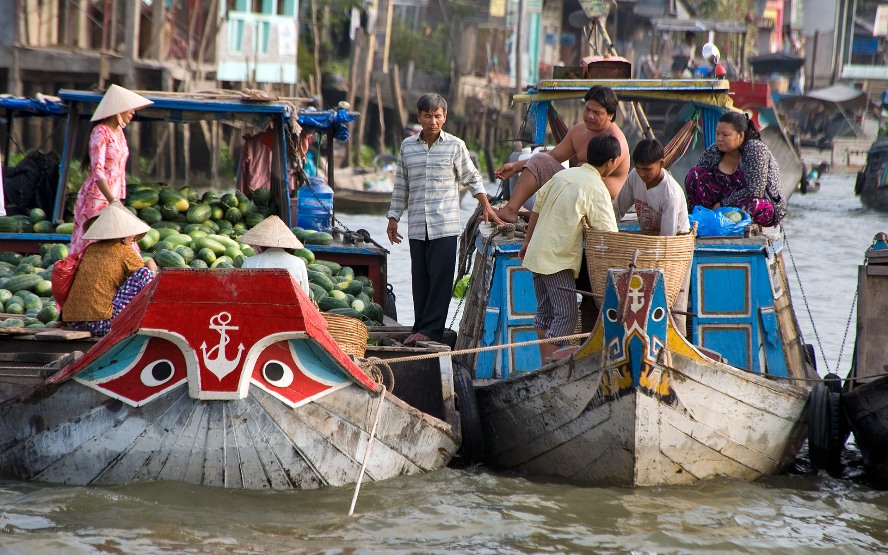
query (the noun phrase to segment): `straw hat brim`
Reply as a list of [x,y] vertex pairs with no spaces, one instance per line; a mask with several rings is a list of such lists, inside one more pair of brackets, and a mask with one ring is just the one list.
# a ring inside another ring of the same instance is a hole
[[103,209],[88,230],[84,233],[83,238],[89,240],[101,240],[116,239],[133,236],[137,236],[147,232],[151,227],[134,215],[119,202],[115,202]]
[[250,245],[264,247],[274,247],[286,249],[302,249],[303,245],[282,220],[276,214],[268,217],[242,235],[239,239],[240,242]]
[[91,122],[101,121],[109,117],[131,110],[138,110],[154,103],[153,101],[117,85],[112,84],[103,97],[91,118]]

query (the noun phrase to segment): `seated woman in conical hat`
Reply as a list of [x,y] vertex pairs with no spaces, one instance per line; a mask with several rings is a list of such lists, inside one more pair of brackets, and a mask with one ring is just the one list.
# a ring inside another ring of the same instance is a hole
[[91,331],[96,337],[105,335],[110,331],[113,318],[117,316],[154,277],[158,268],[152,259],[145,261],[131,248],[134,240],[149,230],[149,226],[140,220],[118,201],[105,208],[89,225],[82,238],[91,241],[84,251],[60,318],[69,328]]
[[303,258],[287,253],[285,249],[302,249],[303,245],[282,220],[273,214],[246,232],[239,238],[240,242],[257,248],[262,252],[247,258],[241,268],[278,268],[288,270],[293,278],[306,294],[310,295],[309,283],[306,265]]

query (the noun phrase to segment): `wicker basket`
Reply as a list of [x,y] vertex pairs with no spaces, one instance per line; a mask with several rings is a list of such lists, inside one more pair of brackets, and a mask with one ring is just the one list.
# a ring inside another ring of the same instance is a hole
[[321,312],[322,316],[326,319],[328,332],[344,352],[355,357],[364,357],[366,350],[367,342],[369,335],[367,326],[361,321],[352,317],[331,313]]
[[658,268],[664,271],[667,300],[669,307],[673,305],[684,283],[685,277],[693,257],[696,233],[674,236],[658,236],[624,231],[615,233],[585,228],[586,246],[585,254],[593,293],[604,296],[608,269],[628,269],[634,250],[640,250],[636,263],[636,269]]

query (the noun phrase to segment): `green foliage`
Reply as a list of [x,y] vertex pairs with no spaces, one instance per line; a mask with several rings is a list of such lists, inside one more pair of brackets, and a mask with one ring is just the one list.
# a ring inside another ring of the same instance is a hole
[[447,30],[444,25],[440,25],[433,29],[427,27],[423,32],[418,32],[401,25],[395,25],[392,30],[391,49],[391,61],[405,68],[412,59],[418,70],[431,74],[450,76],[450,51]]
[[302,81],[307,81],[309,76],[314,74],[315,70],[314,65],[314,60],[312,52],[312,47],[301,41],[299,42],[297,54],[297,68],[299,79]]

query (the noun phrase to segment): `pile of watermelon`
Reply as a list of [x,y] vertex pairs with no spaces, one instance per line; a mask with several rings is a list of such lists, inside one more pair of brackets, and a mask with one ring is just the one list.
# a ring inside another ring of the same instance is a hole
[[68,255],[68,246],[61,244],[43,244],[41,248],[41,254],[24,255],[8,252],[0,252],[0,302],[3,312],[10,315],[0,322],[0,327],[27,328],[41,328],[54,325],[58,318],[58,314],[51,290],[50,275],[53,264]]
[[[239,191],[224,193],[210,191],[200,194],[191,187],[174,188],[165,184],[138,183],[128,185],[125,206],[152,228],[138,242],[144,260],[153,259],[159,268],[239,268],[248,257],[255,254],[254,249],[236,240],[245,232],[276,211],[268,189],[257,189],[250,197]],[[0,301],[6,313],[23,316],[0,322],[5,327],[37,327],[58,320],[49,280],[53,263],[67,255],[67,247],[56,243],[41,246],[41,255],[22,256],[14,253],[0,253]],[[365,276],[356,275],[351,268],[316,258],[310,246],[331,244],[334,238],[327,233],[293,227],[292,231],[307,247],[292,252],[306,261],[311,285],[311,296],[321,310],[357,318],[370,325],[377,325],[383,321],[382,306],[372,302],[374,284]],[[73,230],[73,222],[52,226],[41,209],[35,209],[27,216],[0,217],[0,232],[33,232],[70,234]],[[4,280],[11,280],[8,288]]]
[[73,223],[64,223],[57,226],[51,223],[42,209],[33,207],[27,215],[0,216],[0,233],[59,233],[70,234],[73,230]]

